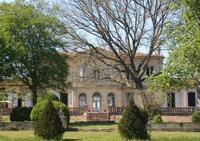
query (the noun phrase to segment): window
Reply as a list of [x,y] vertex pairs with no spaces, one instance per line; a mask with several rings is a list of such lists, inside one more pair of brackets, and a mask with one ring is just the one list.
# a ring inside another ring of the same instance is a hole
[[73,79],[72,67],[71,69],[69,66],[68,71],[68,78],[67,76],[68,80],[68,81],[72,81]]
[[193,92],[189,92],[188,95],[188,106],[191,107],[195,107],[196,106],[196,102],[195,93]]
[[131,100],[134,101],[134,94],[132,93],[127,93],[127,106]]
[[81,107],[85,107],[87,103],[86,95],[83,93],[79,95],[79,106]]
[[113,93],[109,93],[108,96],[108,106],[111,107],[115,107],[115,95]]
[[147,77],[148,76],[152,74],[153,74],[154,70],[154,67],[152,66],[148,67],[147,66],[146,73]]
[[98,70],[94,70],[94,79],[99,79],[100,77],[100,71]]
[[82,64],[79,66],[79,79],[82,80],[86,79],[87,75],[87,71],[88,67],[86,63]]
[[80,80],[83,80],[83,72],[84,74],[83,66],[80,66],[79,69],[79,76]]
[[101,95],[99,93],[95,93],[92,98],[93,102],[92,106],[93,108],[93,112],[99,112],[101,108]]
[[175,107],[175,93],[171,92],[167,94],[167,107]]

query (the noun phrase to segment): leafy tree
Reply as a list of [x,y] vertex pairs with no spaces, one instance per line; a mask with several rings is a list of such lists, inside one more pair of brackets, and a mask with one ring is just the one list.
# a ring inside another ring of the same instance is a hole
[[199,87],[200,81],[200,55],[199,57],[200,49],[200,11],[199,7],[200,5],[200,1],[196,0],[190,0],[184,1],[180,0],[181,5],[183,9],[181,24],[179,24],[177,30],[174,35],[173,42],[177,43],[175,44],[171,44],[176,47],[175,49],[171,50],[166,65],[163,70],[162,74],[159,75],[150,79],[152,88],[159,88],[164,91],[167,90],[172,89],[172,90],[185,88],[190,87]]
[[133,101],[130,101],[130,103],[122,115],[122,117],[118,125],[118,128],[121,135],[126,138],[130,140],[133,139],[140,139],[145,140],[150,138],[150,137],[147,130],[147,126],[148,118],[147,113],[146,113],[142,110],[141,110],[135,105]]
[[1,59],[0,64],[0,82],[9,78],[12,73],[10,66],[10,64],[16,56],[16,52],[11,48],[9,48],[6,46],[6,42],[4,38],[3,38],[1,34],[0,35],[0,61]]
[[[60,54],[58,51],[62,49],[64,44],[63,45],[62,37],[59,36],[63,29],[63,24],[54,16],[50,12],[43,10],[36,5],[26,2],[22,0],[17,0],[12,3],[0,3],[0,14],[1,12],[0,21],[0,35],[4,38],[6,45],[6,49],[11,49],[18,53],[9,65],[12,71],[12,79],[16,79],[22,82],[29,88],[32,93],[32,99],[34,105],[37,101],[38,92],[42,89],[49,88],[58,88],[62,89],[66,86],[65,81],[67,74],[67,70],[68,66],[66,62],[66,56]],[[11,57],[13,55],[8,52],[7,56]]]
[[64,133],[64,128],[63,130],[62,124],[57,111],[54,107],[51,101],[49,99],[47,103],[45,106],[45,107],[42,112],[39,116],[38,120],[36,121],[35,128],[35,135],[40,137],[44,139],[59,139],[61,138],[63,133]]

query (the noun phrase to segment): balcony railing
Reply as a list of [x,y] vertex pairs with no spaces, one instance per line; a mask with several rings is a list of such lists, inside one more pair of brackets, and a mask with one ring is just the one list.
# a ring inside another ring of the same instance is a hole
[[164,115],[190,115],[196,111],[200,110],[199,108],[195,107],[162,107],[161,109],[161,113]]
[[[191,115],[193,112],[198,111],[200,110],[200,108],[194,107],[173,107],[175,108],[169,107],[162,107],[161,109],[161,113],[164,115]],[[83,115],[85,111],[86,112],[91,112],[87,110],[90,108],[86,107],[72,107],[70,108],[69,108],[71,116],[72,115]],[[125,109],[127,107],[109,107],[108,110],[109,115],[121,115]]]
[[1,108],[0,110],[0,114],[3,115],[10,115],[11,111],[12,113],[12,108]]
[[108,110],[110,115],[121,115],[125,109],[127,107],[109,107]]
[[69,107],[70,115],[83,115],[85,111],[86,113],[88,111],[88,107],[86,106],[84,107]]

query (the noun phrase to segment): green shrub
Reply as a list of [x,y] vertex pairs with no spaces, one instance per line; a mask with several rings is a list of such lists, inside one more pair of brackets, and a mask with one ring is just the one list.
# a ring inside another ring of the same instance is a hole
[[196,123],[200,123],[200,111],[198,111],[192,114],[192,122]]
[[[45,107],[48,101],[49,100],[45,100],[38,102],[33,108],[30,115],[30,119],[33,121],[36,121],[37,120],[39,115]],[[67,119],[67,124],[69,125],[70,118],[69,111],[66,105],[63,103],[59,101],[52,101],[53,105],[57,111],[57,112],[61,109],[64,113]]]
[[58,101],[59,101],[59,99],[55,94],[47,92],[41,94],[40,95],[37,100],[39,102],[45,100]]
[[162,123],[163,121],[162,120],[162,116],[159,114],[155,115],[153,118],[153,122],[156,123]]
[[17,107],[13,108],[11,113],[10,116],[10,120],[13,121],[30,121],[30,115],[32,108],[33,107]]
[[48,100],[47,103],[44,108],[41,112],[39,116],[38,115],[38,120],[36,121],[34,134],[39,137],[43,138],[44,139],[61,139],[63,132],[64,134],[64,128],[63,130],[62,124],[57,111],[50,100]]
[[141,110],[135,105],[133,101],[130,101],[130,103],[124,112],[123,111],[122,117],[118,125],[118,128],[121,135],[123,137],[130,140],[131,139],[139,139],[143,140],[150,139],[150,137],[147,131],[147,126],[148,118],[146,112],[145,112]]

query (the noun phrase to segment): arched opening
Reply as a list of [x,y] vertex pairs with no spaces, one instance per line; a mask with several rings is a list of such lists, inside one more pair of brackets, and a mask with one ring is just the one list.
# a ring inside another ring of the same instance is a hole
[[101,109],[101,95],[99,93],[95,93],[92,98],[93,101],[92,106],[93,108],[93,112],[99,112]]
[[193,92],[189,92],[188,95],[188,106],[193,107],[195,107],[196,106],[196,102],[195,93]]
[[87,104],[87,99],[85,94],[83,93],[82,92],[79,96],[79,106],[81,107],[85,107]]
[[115,95],[113,93],[109,93],[107,98],[108,100],[108,106],[111,107],[115,107]]

